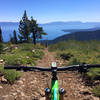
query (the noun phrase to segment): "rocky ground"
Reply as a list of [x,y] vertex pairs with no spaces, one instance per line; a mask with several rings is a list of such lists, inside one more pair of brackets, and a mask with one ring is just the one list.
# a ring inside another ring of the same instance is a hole
[[[8,84],[4,84],[6,83],[6,81],[3,76],[1,77],[0,78],[0,100],[45,100],[45,95],[44,91],[47,86],[47,82],[49,78],[50,80],[51,75],[50,74],[52,73],[44,72],[24,72],[22,77],[18,80],[12,85]],[[76,72],[65,72],[63,73],[58,73],[59,83],[59,87],[61,87],[62,79],[63,81],[63,87],[66,91],[66,93],[64,97],[64,100],[100,100],[100,98],[94,97],[92,93],[90,92],[90,88],[84,85],[84,83],[81,78],[79,74]],[[40,59],[37,63],[37,66],[43,66],[41,67],[51,66],[51,62],[54,61],[58,62],[57,63],[57,65],[61,66],[63,63],[63,61],[55,59],[54,55],[55,54],[47,51],[49,50],[45,49],[45,55],[41,61]],[[2,81],[5,81],[5,83],[2,83]]]

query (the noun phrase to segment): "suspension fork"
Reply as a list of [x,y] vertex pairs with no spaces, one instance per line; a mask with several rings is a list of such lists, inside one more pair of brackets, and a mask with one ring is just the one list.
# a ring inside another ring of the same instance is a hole
[[[46,96],[46,100],[58,100],[58,96],[59,98],[59,100],[64,100],[64,94],[66,93],[64,89],[65,88],[58,88],[58,80],[57,80],[51,84],[54,84],[51,86],[54,86],[50,89],[51,88],[46,88],[45,91],[46,95],[44,96]],[[56,87],[57,85],[57,89]],[[51,93],[51,94],[50,95],[50,93]],[[54,97],[55,97],[55,98],[54,99]]]

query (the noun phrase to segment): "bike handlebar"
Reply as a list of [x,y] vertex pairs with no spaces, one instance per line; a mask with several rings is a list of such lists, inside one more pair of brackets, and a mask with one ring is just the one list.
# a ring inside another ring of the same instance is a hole
[[52,71],[54,69],[58,70],[56,71],[61,71],[72,70],[70,71],[77,70],[81,70],[79,71],[88,70],[90,68],[95,68],[96,67],[100,68],[100,64],[84,64],[84,63],[80,65],[75,65],[63,67],[40,67],[36,66],[38,67],[34,67],[20,66],[4,66],[4,69],[13,69],[27,71],[32,71],[36,70],[43,71]]

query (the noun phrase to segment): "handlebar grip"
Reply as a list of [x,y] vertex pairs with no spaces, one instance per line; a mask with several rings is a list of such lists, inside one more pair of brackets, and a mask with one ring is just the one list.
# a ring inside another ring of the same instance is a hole
[[89,64],[91,65],[87,64],[87,67],[90,68],[100,68],[100,64]]
[[4,69],[17,69],[19,67],[13,66],[4,66]]

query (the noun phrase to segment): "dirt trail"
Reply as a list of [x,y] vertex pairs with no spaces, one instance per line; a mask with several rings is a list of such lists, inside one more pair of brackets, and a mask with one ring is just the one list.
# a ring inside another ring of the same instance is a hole
[[55,57],[54,59],[55,53],[48,52],[48,49],[45,49],[44,51],[45,55],[41,61],[40,59],[37,63],[37,66],[46,67],[51,66],[51,62],[52,62],[56,61]]
[[[44,97],[45,93],[44,94],[44,90],[47,86],[47,79],[51,78],[50,77],[50,73],[44,72],[24,72],[23,76],[19,79],[21,80],[16,81],[14,85],[2,84],[0,82],[0,86],[2,86],[2,88],[0,88],[0,100],[41,100],[39,99],[43,100],[45,100],[41,98]],[[61,86],[61,81],[63,78],[63,88],[67,91],[64,97],[65,99],[66,100],[100,100],[99,98],[94,97],[90,91],[89,92],[89,87],[84,86],[84,82],[83,84],[81,77],[80,79],[79,73],[78,75],[76,72],[67,72],[63,73],[58,73],[59,83],[60,88]],[[44,51],[45,54],[42,60],[40,60],[37,62],[37,66],[45,67],[47,66],[51,66],[51,62],[53,61],[57,61],[57,65],[61,65],[62,63],[62,62],[55,59],[54,57],[54,53],[48,52],[48,51],[46,48]]]

